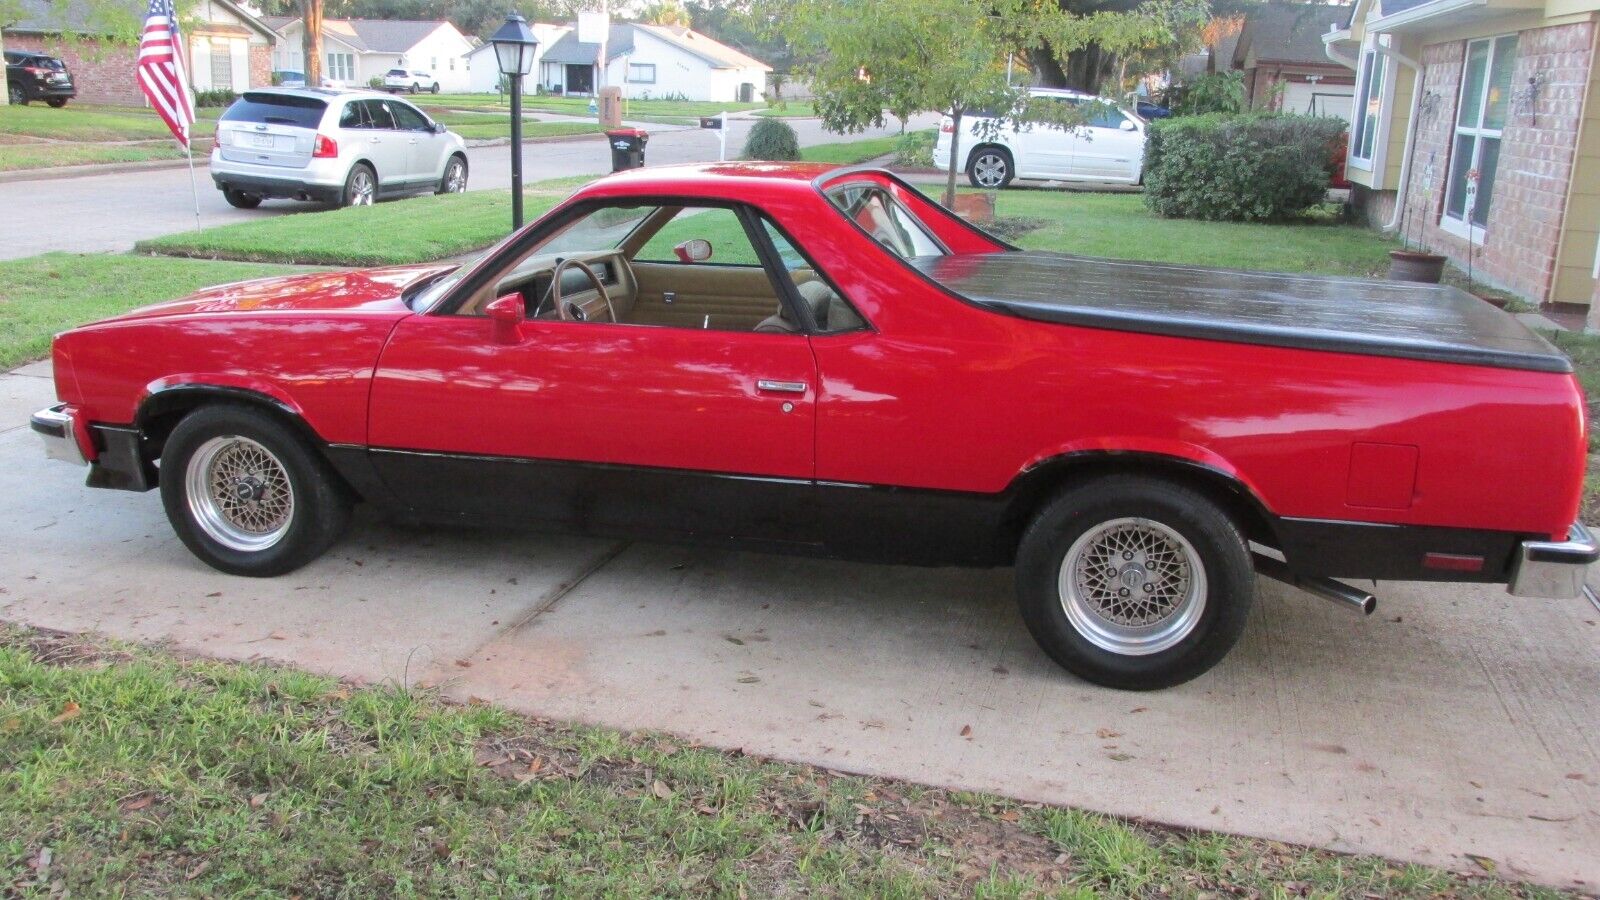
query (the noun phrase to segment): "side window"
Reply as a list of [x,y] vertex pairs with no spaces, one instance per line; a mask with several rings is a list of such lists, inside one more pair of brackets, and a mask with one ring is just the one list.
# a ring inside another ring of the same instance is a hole
[[370,127],[383,130],[398,130],[397,124],[389,109],[388,104],[383,101],[362,101],[367,108],[367,113],[372,123]]
[[398,123],[400,130],[413,131],[429,131],[430,127],[428,120],[418,111],[407,104],[390,101],[385,101],[392,111]]
[[[712,207],[684,207],[675,215],[641,247],[634,257],[636,262],[738,266],[758,266],[761,262],[737,214],[731,209]],[[680,245],[693,240],[709,241],[711,256],[701,260],[682,259],[677,250]]]
[[364,102],[353,102],[347,104],[341,113],[338,127],[350,129],[357,129],[371,127],[363,113]]
[[881,188],[875,185],[855,185],[841,188],[830,193],[830,197],[836,206],[889,251],[903,258],[921,256],[944,255],[944,251],[915,218]]
[[866,322],[856,311],[823,277],[813,264],[769,221],[763,218],[762,223],[766,235],[776,250],[784,269],[783,276],[791,281],[800,297],[811,309],[813,317],[822,333],[839,333],[866,328]]
[[1123,115],[1118,108],[1109,103],[1097,101],[1092,103],[1085,109],[1086,123],[1089,127],[1119,129],[1125,120]]

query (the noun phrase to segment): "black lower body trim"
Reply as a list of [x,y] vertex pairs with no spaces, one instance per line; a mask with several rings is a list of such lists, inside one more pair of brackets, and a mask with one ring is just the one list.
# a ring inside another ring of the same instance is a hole
[[[1287,562],[1297,574],[1343,578],[1422,581],[1504,583],[1509,581],[1511,566],[1522,541],[1539,536],[1522,533],[1412,525],[1399,525],[1311,519],[1281,518],[1271,522]],[[1426,567],[1423,560],[1430,554],[1449,557],[1482,557],[1483,565],[1479,571]]]
[[143,435],[138,428],[127,426],[91,425],[90,430],[99,457],[91,464],[86,484],[91,487],[114,489],[141,492],[150,490],[157,484],[158,474],[156,467],[145,452]]
[[289,178],[282,179],[214,172],[213,179],[219,190],[233,190],[266,198],[298,199],[331,203],[339,201],[343,194],[343,186],[315,184]]

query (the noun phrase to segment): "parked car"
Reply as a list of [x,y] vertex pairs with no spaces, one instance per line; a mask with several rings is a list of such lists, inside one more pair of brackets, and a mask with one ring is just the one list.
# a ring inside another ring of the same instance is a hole
[[1019,250],[959,219],[889,173],[816,164],[730,163],[632,170],[595,181],[525,228],[470,261],[306,274],[223,286],[62,333],[52,345],[58,404],[32,417],[50,455],[88,464],[90,486],[159,492],[175,532],[200,559],[223,572],[269,577],[302,567],[335,544],[359,501],[408,518],[672,539],[856,559],[959,566],[1013,566],[1022,619],[1058,663],[1093,682],[1150,689],[1189,680],[1221,660],[1246,626],[1258,571],[1367,612],[1373,598],[1335,577],[1504,583],[1518,596],[1575,597],[1600,549],[1576,520],[1587,455],[1584,397],[1567,358],[1513,317],[1453,287],[1115,261]]
[[1136,103],[1136,111],[1138,115],[1148,121],[1170,117],[1172,112],[1169,108],[1144,99],[1138,99]]
[[[1146,123],[1139,116],[1095,96],[1074,91],[1037,88],[1029,91],[1033,102],[1069,104],[1080,109],[1081,123],[1070,126],[1018,122],[1010,118],[998,123],[994,114],[975,113],[964,115],[958,152],[963,156],[960,166],[973,186],[988,189],[1004,188],[1015,178],[1126,184],[1142,183]],[[943,169],[949,165],[954,129],[950,117],[943,118],[933,154],[936,167]]]
[[71,74],[62,60],[42,54],[7,50],[4,54],[9,102],[18,105],[24,105],[33,100],[42,100],[52,107],[60,108],[77,95]]
[[408,102],[373,91],[275,88],[246,91],[219,119],[209,168],[214,182],[233,207],[253,209],[265,198],[286,198],[367,206],[379,198],[419,192],[454,193],[466,190],[468,170],[464,141]]
[[440,91],[440,83],[427,71],[394,68],[385,73],[383,83],[386,90],[398,92],[403,91],[413,94],[424,91],[436,94]]

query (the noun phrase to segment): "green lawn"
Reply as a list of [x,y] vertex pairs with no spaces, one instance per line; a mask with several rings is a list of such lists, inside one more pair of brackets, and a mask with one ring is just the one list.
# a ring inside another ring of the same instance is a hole
[[1171,831],[1077,811],[831,772],[699,748],[673,737],[531,721],[489,706],[443,704],[428,689],[357,688],[295,670],[184,658],[148,649],[0,626],[0,886],[16,896],[683,896],[1010,897],[1177,896],[1480,897],[1559,896],[1556,892],[1420,867],[1215,834]]
[[286,267],[105,254],[81,255],[56,253],[0,262],[0,371],[45,355],[52,335],[83,323],[119,314],[135,307],[179,297],[203,287],[291,271]]
[[[642,100],[625,100],[624,105],[624,118],[653,117],[667,117],[675,119],[686,119],[719,114],[724,111],[733,112],[766,108],[764,103],[728,103],[708,101]],[[461,108],[482,108],[502,112],[509,112],[509,97],[492,94],[443,94],[428,97],[425,102],[430,106]],[[589,116],[589,97],[533,96],[523,97],[523,111],[534,112],[541,111],[576,116]]]
[[[999,192],[996,215],[1037,219],[1042,226],[1014,240],[1024,248],[1062,251],[1086,255],[1260,270],[1379,277],[1387,271],[1387,253],[1397,245],[1369,229],[1335,223],[1330,216],[1286,224],[1224,223],[1158,217],[1146,209],[1139,194],[1106,194],[1016,189]],[[937,198],[940,188],[930,185],[922,188]]]
[[898,136],[884,137],[815,145],[801,148],[801,156],[804,161],[833,163],[840,165],[850,165],[862,163],[893,152],[899,140]]
[[[27,106],[0,106],[0,133],[85,142],[124,141],[170,138],[170,133],[164,124],[150,109],[92,106],[73,102],[58,110],[39,103],[33,103]],[[196,111],[201,121],[196,125],[196,133],[208,136],[212,130],[210,123],[220,115],[221,109],[206,108]]]
[[175,159],[183,159],[183,154],[174,147],[154,145],[113,145],[41,143],[19,143],[15,144],[0,144],[0,171],[24,170],[63,166]]
[[787,118],[794,117],[812,117],[817,116],[812,101],[786,101],[778,105],[770,106],[765,109],[758,110],[755,114],[759,116]]

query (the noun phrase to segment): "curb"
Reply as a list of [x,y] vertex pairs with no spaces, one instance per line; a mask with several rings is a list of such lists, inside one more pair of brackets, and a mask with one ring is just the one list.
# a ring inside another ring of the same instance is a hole
[[[182,168],[187,168],[189,164],[186,159],[174,159],[137,162],[98,164],[15,170],[0,172],[0,184],[28,181],[56,180],[100,175]],[[209,153],[206,158],[194,160],[196,170],[209,166]]]

